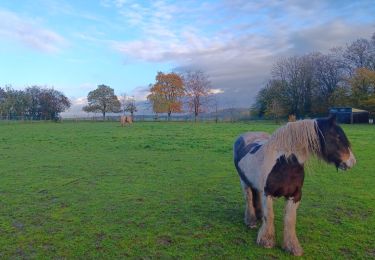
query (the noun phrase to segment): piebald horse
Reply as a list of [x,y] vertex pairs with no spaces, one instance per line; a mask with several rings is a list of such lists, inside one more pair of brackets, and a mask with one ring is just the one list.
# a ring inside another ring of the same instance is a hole
[[262,219],[262,224],[257,237],[257,244],[267,248],[272,248],[275,244],[275,238],[273,204],[273,197],[286,197],[284,221],[283,241],[282,248],[294,255],[299,256],[304,253],[295,232],[296,218],[296,211],[300,203],[304,178],[304,163],[313,155],[343,170],[349,169],[355,165],[356,160],[351,150],[349,141],[341,127],[336,124],[335,117],[310,120],[303,120],[289,123],[275,131],[272,135],[262,132],[248,132],[238,137],[234,144],[234,163],[239,175],[246,203],[244,222],[251,228],[255,228],[258,220]]

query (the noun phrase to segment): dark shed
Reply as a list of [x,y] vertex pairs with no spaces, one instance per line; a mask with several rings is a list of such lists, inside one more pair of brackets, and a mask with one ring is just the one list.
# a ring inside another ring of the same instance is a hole
[[369,123],[369,112],[364,110],[348,107],[332,107],[334,108],[330,108],[329,113],[331,114],[335,114],[338,123],[344,123],[348,124],[359,123]]

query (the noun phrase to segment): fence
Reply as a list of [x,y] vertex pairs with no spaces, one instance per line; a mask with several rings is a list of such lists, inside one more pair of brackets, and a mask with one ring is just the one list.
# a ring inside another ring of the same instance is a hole
[[[201,115],[195,118],[193,115],[186,114],[184,115],[172,115],[170,118],[166,115],[134,115],[134,121],[139,122],[168,122],[166,121],[178,122],[238,122],[263,120],[270,121],[276,121],[273,119],[261,118],[248,115],[228,115],[224,116],[222,115],[218,116],[212,115]],[[22,122],[26,123],[49,122],[58,122],[71,121],[75,122],[84,121],[101,122],[105,121],[114,122],[119,122],[121,115],[109,115],[103,120],[103,116],[80,116],[76,115],[78,116],[60,117],[56,120],[48,120],[40,119],[36,120],[20,116],[13,116],[12,118],[4,117],[0,117],[0,123],[9,123]],[[286,118],[282,118],[277,121],[283,122],[287,122],[289,120]],[[375,120],[370,119],[368,124],[373,124]]]
[[[190,114],[185,114],[183,115],[172,115],[170,118],[166,115],[134,115],[134,121],[143,122],[158,122],[163,121],[186,122],[195,122],[193,121],[202,122],[231,122],[244,121],[254,119],[248,116],[240,115],[242,116],[236,115],[219,116],[213,115],[200,115],[196,117]],[[71,116],[60,117],[56,120],[34,119],[22,116],[13,116],[10,118],[5,116],[1,117],[0,115],[0,122],[53,122],[70,121],[96,121],[100,122],[107,121],[120,121],[121,115],[107,115],[104,120],[103,117],[99,115],[89,116],[83,116],[79,115],[75,116],[69,115]]]
[[[232,116],[234,117],[226,116],[201,116],[195,117],[191,115],[174,115],[170,117],[166,115],[134,115],[133,120],[139,122],[161,122],[165,121],[182,122],[192,122],[196,121],[201,122],[233,122],[246,120],[250,120],[250,118],[238,117]],[[74,116],[66,117],[62,118],[62,121],[116,121],[120,121],[120,114],[115,116],[108,116],[103,120],[103,117],[99,116],[84,117],[80,116]]]

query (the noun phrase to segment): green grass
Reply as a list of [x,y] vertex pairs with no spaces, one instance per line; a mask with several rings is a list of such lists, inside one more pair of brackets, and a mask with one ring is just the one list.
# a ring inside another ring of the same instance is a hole
[[[290,257],[281,248],[283,198],[275,202],[277,245],[274,249],[259,248],[255,243],[257,230],[247,229],[243,223],[244,204],[238,177],[232,162],[232,144],[238,134],[251,130],[272,132],[278,125],[266,123],[205,124],[179,123],[136,123],[129,127],[121,128],[118,123],[82,122],[78,123],[32,123],[0,124],[0,258],[71,258],[92,259],[135,258],[139,259],[156,258],[194,258],[203,259],[218,258],[233,259],[256,258],[269,259]],[[349,258],[375,258],[375,177],[374,173],[375,130],[374,126],[343,126],[351,141],[358,162],[354,169],[347,172],[339,172],[332,166],[314,162],[306,175],[301,206],[298,211],[297,233],[304,249],[306,258],[326,259]]]

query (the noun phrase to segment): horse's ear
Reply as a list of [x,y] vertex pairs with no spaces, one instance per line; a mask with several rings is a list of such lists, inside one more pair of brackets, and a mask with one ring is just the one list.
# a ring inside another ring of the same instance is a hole
[[336,115],[337,114],[333,113],[329,115],[328,120],[328,121],[330,125],[336,124]]

